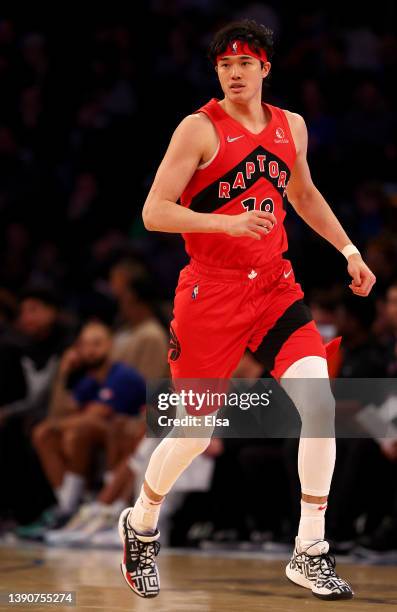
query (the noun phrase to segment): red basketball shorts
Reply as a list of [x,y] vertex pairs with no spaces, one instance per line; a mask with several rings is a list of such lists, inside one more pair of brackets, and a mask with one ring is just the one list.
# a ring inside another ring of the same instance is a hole
[[206,266],[193,260],[181,271],[176,291],[168,357],[173,379],[227,379],[231,377],[246,349],[250,349],[255,358],[278,380],[290,365],[301,358],[312,355],[326,357],[324,346],[309,309],[303,301],[303,291],[295,279],[291,264],[288,260],[280,259],[266,267],[249,270],[222,269]]

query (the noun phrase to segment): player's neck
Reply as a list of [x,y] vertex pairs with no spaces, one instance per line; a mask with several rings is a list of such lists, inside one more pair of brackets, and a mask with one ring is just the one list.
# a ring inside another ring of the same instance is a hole
[[259,132],[263,130],[267,122],[267,119],[262,104],[260,95],[247,102],[239,104],[231,101],[230,99],[226,97],[220,101],[220,104],[227,114],[253,132]]

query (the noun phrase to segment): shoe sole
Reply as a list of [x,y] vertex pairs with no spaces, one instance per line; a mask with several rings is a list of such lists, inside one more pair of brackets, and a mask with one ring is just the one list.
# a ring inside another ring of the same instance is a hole
[[320,594],[313,591],[312,588],[311,582],[300,573],[290,569],[289,564],[286,568],[286,576],[289,581],[294,584],[303,588],[305,588],[311,591],[312,595],[323,600],[346,600],[354,598],[354,593],[331,594]]
[[121,512],[118,523],[118,530],[119,536],[123,546],[123,561],[120,565],[121,572],[123,576],[125,581],[130,589],[137,595],[142,598],[148,599],[156,597],[159,593],[144,595],[137,590],[133,584],[131,584],[130,580],[124,560],[126,552],[125,549],[124,524],[125,519],[128,514],[132,508],[128,507]]

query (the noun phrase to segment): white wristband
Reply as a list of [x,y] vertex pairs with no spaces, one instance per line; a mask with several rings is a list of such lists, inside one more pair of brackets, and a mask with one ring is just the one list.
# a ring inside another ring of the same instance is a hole
[[360,254],[359,250],[352,244],[348,244],[341,250],[342,256],[343,254],[348,261],[349,256],[353,255],[354,254]]

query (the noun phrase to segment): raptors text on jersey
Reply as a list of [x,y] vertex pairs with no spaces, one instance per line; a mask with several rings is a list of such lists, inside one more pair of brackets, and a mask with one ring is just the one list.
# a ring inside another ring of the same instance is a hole
[[197,212],[237,215],[249,210],[261,210],[274,213],[278,222],[268,235],[263,234],[260,242],[248,237],[233,237],[226,234],[214,233],[183,233],[188,255],[204,264],[228,268],[239,268],[263,266],[281,256],[288,248],[286,232],[283,223],[286,213],[286,188],[296,156],[296,151],[286,115],[282,109],[265,103],[270,119],[265,128],[258,135],[251,132],[225,112],[215,98],[196,111],[205,113],[214,124],[219,140],[218,152],[211,162],[204,167],[197,169],[181,196],[181,204]]

